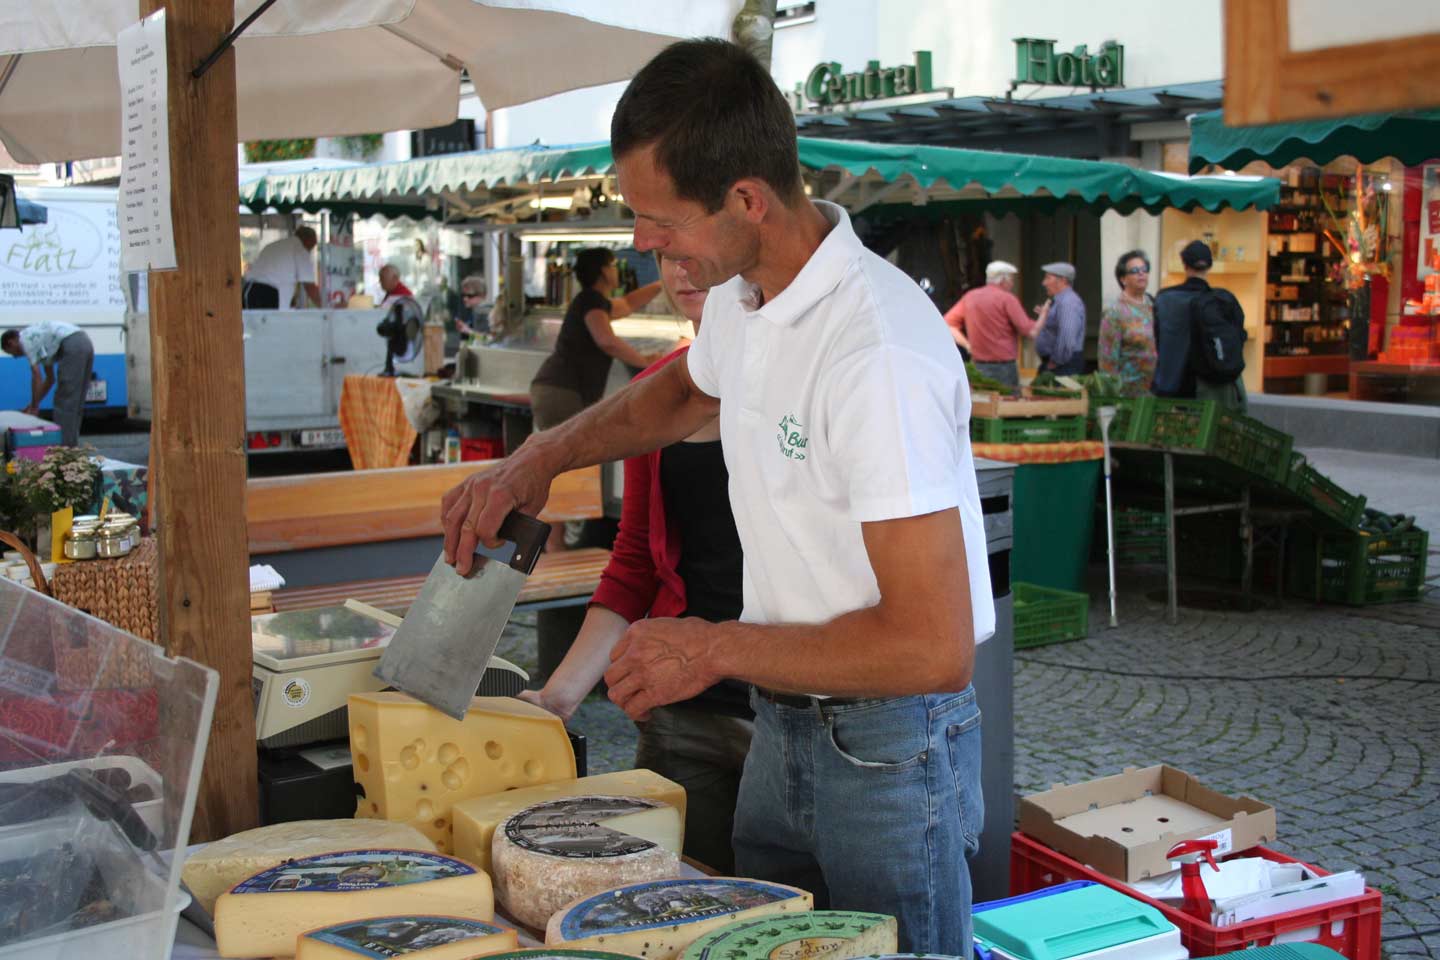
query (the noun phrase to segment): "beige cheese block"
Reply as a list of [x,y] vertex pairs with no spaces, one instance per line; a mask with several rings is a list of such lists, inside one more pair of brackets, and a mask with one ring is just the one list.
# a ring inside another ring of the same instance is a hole
[[586,895],[641,881],[679,877],[681,870],[679,856],[683,819],[676,808],[647,799],[629,797],[583,796],[548,801],[528,807],[506,820],[493,836],[493,876],[497,899],[509,916],[533,929],[543,929],[554,911]]
[[290,861],[246,879],[219,898],[213,915],[218,953],[228,958],[290,957],[296,953],[298,938],[307,931],[374,917],[422,914],[438,914],[488,922],[495,916],[490,877],[470,864],[435,852],[388,849],[341,850]]
[[413,698],[397,692],[354,693],[348,698],[350,741],[355,779],[364,792],[357,805],[356,818],[378,818],[409,824],[429,837],[441,852],[452,852],[451,811],[454,804],[478,796],[560,780],[574,780],[576,773],[574,754],[561,719],[545,710],[514,698],[476,697],[464,720],[458,721]]
[[846,911],[812,911],[783,917],[763,917],[733,922],[696,939],[682,953],[682,960],[854,960],[879,954],[890,954],[897,950],[898,924],[894,916]]
[[434,842],[409,825],[378,820],[308,820],[283,823],[247,830],[209,844],[187,859],[182,868],[182,881],[206,913],[213,914],[218,897],[237,883],[288,860],[344,849],[369,848],[390,848],[434,851]]
[[511,928],[464,918],[432,915],[378,917],[334,925],[305,933],[298,939],[297,960],[372,960],[376,957],[402,956],[410,960],[466,960],[484,955],[516,950],[518,946],[517,932]]
[[677,851],[683,847],[683,825],[686,808],[686,793],[682,786],[647,769],[636,769],[548,783],[474,798],[456,804],[452,809],[453,833],[453,854],[490,872],[493,836],[498,826],[519,811],[540,802],[579,796],[625,796],[651,799],[679,810],[682,832]]
[[743,878],[701,877],[637,883],[580,899],[553,914],[546,928],[546,945],[612,951],[650,960],[673,960],[697,938],[738,920],[811,911],[813,895],[799,888]]

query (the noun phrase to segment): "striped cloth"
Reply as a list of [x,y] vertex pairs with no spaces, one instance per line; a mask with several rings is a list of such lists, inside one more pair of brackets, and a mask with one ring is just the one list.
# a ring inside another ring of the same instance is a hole
[[1039,463],[1063,463],[1104,459],[1103,444],[1099,441],[1086,440],[1065,442],[1018,444],[972,443],[973,456],[1016,464]]
[[344,377],[341,395],[339,417],[353,467],[358,470],[407,466],[418,433],[407,417],[395,378],[354,375]]

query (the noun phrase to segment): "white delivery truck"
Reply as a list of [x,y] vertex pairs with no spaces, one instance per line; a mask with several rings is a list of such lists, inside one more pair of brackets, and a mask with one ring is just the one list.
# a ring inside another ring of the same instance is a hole
[[[95,350],[94,375],[87,393],[87,415],[124,415],[128,404],[125,318],[127,303],[119,264],[120,238],[116,215],[117,189],[82,187],[54,188],[20,188],[19,195],[46,207],[48,222],[0,232],[0,329],[18,328],[47,319],[65,321],[86,330]],[[30,403],[31,380],[24,360],[0,355],[0,409],[21,409]],[[53,394],[42,401],[42,409],[51,409]]]

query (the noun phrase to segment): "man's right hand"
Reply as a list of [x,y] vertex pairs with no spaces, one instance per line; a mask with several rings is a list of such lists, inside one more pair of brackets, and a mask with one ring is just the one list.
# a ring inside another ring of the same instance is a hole
[[536,516],[548,500],[550,484],[558,471],[551,467],[541,445],[532,439],[496,467],[470,476],[447,492],[442,499],[441,513],[446,561],[452,564],[460,575],[467,576],[473,566],[475,550],[479,544],[497,548],[501,544],[496,532],[512,509]]

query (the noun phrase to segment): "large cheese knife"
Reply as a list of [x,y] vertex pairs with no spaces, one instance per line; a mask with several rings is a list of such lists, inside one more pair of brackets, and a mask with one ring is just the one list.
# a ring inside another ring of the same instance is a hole
[[542,551],[550,530],[549,524],[513,510],[499,528],[498,535],[504,542],[498,549],[476,546],[477,563],[468,577],[461,577],[441,554],[381,657],[373,676],[458,720],[463,719],[494,652],[520,592]]

